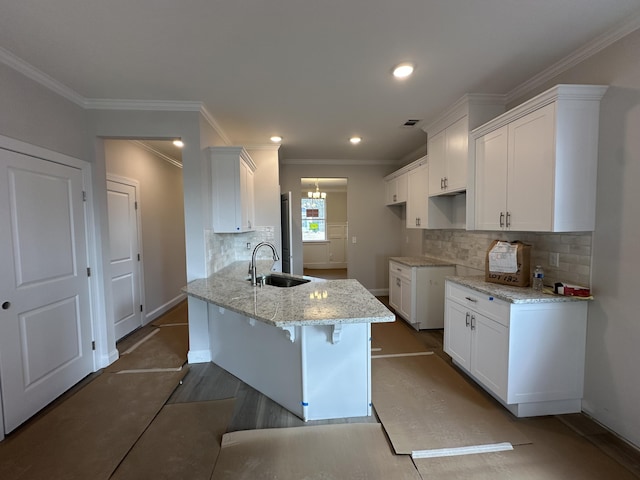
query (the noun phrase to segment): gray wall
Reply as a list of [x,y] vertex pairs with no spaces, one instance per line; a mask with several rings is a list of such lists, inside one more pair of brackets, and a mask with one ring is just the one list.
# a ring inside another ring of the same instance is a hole
[[[383,177],[392,171],[394,167],[387,165],[368,165],[364,166],[320,164],[316,165],[284,163],[280,168],[281,191],[292,191],[294,220],[294,243],[293,247],[295,273],[302,274],[302,244],[300,228],[300,179],[306,177],[343,177],[348,179],[347,204],[349,226],[348,251],[348,277],[357,279],[366,288],[376,293],[386,292],[388,285],[388,257],[400,253],[398,233],[399,225],[396,214],[385,205],[385,189]],[[355,236],[358,241],[355,245],[350,240]]]
[[327,194],[327,223],[344,223],[348,222],[347,197],[347,192],[333,192],[329,191]]
[[640,199],[640,29],[544,85],[540,90],[558,83],[586,83],[611,85],[601,103],[596,228],[593,235],[592,284],[595,299],[589,307],[585,397],[582,407],[591,415],[640,447],[640,416],[637,409],[640,404],[640,384],[638,370],[640,363],[640,324],[637,306],[639,261],[638,256],[638,240],[640,236],[640,217],[638,210]]
[[0,134],[90,162],[93,161],[88,147],[86,123],[86,110],[56,94],[5,65],[0,62]]
[[[565,235],[509,234],[510,239],[519,238],[539,246],[533,251],[565,251],[568,271],[554,273],[559,279],[584,284],[591,278],[591,287],[596,299],[589,306],[585,383],[583,410],[634,444],[640,447],[640,416],[637,409],[640,404],[640,385],[638,370],[640,363],[640,324],[636,302],[640,264],[638,260],[637,241],[640,236],[640,217],[637,206],[640,202],[640,49],[640,29],[510,104],[510,108],[557,84],[566,83],[611,85],[601,103],[596,230],[591,234]],[[425,231],[423,237],[423,253],[458,258],[458,263],[481,269],[480,255],[490,238],[497,238],[496,232]],[[544,254],[537,260],[546,264]]]
[[141,222],[141,243],[143,255],[144,303],[145,323],[151,321],[172,307],[175,301],[183,297],[180,290],[186,283],[186,265],[184,215],[184,199],[182,173],[181,168],[170,163],[129,141],[121,140],[106,140],[105,145],[106,167],[107,173],[139,181],[139,199]]

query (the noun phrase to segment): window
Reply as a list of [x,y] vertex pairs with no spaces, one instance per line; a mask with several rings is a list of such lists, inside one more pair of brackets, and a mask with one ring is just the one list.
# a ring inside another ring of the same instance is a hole
[[326,240],[326,199],[320,199],[302,198],[301,202],[302,212],[302,236],[303,242],[308,241],[322,241]]

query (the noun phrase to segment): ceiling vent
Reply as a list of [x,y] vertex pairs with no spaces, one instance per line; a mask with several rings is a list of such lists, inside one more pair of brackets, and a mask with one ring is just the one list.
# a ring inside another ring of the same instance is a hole
[[402,128],[411,128],[421,121],[420,119],[408,119],[402,126]]

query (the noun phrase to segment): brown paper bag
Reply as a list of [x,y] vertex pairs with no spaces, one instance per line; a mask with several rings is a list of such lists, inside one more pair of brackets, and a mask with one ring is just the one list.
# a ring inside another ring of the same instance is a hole
[[[485,281],[489,282],[514,286],[527,287],[530,285],[530,261],[531,245],[526,244],[519,241],[510,242],[506,242],[499,240],[494,240],[487,251],[485,263]],[[515,272],[505,272],[498,268],[499,271],[491,271],[490,266],[490,256],[493,250],[498,248],[498,242],[508,243],[512,246],[516,247],[515,262]]]

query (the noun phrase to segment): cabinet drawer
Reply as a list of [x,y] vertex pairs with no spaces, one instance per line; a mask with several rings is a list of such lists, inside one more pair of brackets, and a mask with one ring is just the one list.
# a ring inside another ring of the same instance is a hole
[[395,262],[389,262],[389,269],[390,273],[394,275],[402,278],[406,280],[411,281],[412,272],[412,268]]
[[462,305],[471,310],[473,310],[495,320],[505,326],[509,327],[509,320],[510,308],[509,303],[503,301],[486,294],[446,281],[446,298],[454,301]]

